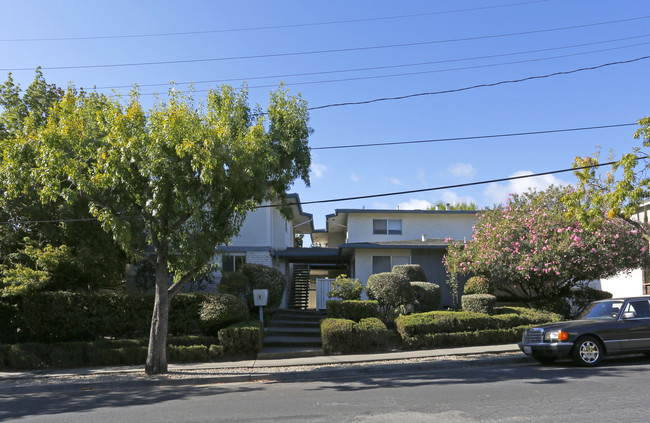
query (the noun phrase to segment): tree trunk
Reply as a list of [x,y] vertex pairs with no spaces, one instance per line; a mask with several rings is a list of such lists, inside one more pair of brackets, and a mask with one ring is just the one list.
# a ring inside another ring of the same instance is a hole
[[166,348],[168,329],[168,320],[170,304],[168,292],[169,274],[167,267],[166,258],[163,254],[159,254],[156,265],[156,277],[154,306],[149,339],[147,360],[145,367],[146,374],[150,375],[167,373],[168,369],[166,353]]

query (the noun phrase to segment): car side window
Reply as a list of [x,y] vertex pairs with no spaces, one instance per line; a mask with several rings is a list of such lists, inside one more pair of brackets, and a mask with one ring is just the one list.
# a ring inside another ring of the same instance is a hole
[[650,318],[650,303],[646,300],[639,300],[637,301],[630,301],[627,306],[625,312],[626,314],[631,313],[632,315],[628,318]]

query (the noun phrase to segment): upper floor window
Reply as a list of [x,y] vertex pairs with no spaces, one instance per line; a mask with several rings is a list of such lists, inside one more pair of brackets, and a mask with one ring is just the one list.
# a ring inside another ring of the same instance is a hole
[[373,219],[373,234],[381,234],[402,235],[402,220],[400,219],[393,220],[389,219]]

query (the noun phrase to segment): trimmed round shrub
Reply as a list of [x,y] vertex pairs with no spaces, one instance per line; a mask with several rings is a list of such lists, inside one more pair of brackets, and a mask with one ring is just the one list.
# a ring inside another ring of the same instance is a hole
[[475,276],[468,279],[464,287],[464,295],[481,294],[494,294],[494,288],[488,279],[482,276]]
[[376,300],[380,305],[385,306],[396,307],[412,303],[414,299],[413,290],[408,279],[401,275],[391,272],[372,274],[368,279],[366,290],[368,297],[372,300]]
[[493,313],[494,308],[496,301],[496,297],[492,295],[488,294],[473,294],[469,295],[465,295],[461,298],[462,304],[462,309],[465,311],[478,313],[491,314]]
[[410,282],[411,286],[413,290],[416,306],[419,312],[426,312],[440,309],[441,304],[441,292],[440,287],[436,284],[428,282]]
[[351,320],[343,319],[338,319],[328,318],[321,321],[321,328],[322,348],[327,353],[333,353],[337,352],[344,353],[352,351],[356,348],[356,340],[354,332],[355,322]]
[[201,306],[199,315],[202,324],[203,332],[208,335],[214,336],[218,336],[219,330],[233,323],[248,319],[248,308],[240,298],[230,294],[214,294],[207,296]]
[[278,270],[271,267],[258,264],[248,263],[242,266],[242,273],[250,280],[250,289],[247,295],[248,304],[254,304],[253,295],[253,290],[258,289],[268,289],[268,302],[267,307],[276,308],[280,306],[287,281],[283,273]]
[[406,265],[397,265],[392,267],[392,272],[398,274],[407,278],[409,282],[413,282],[418,281],[427,282],[427,279],[423,269],[419,264],[408,264]]
[[365,318],[355,325],[355,329],[357,340],[358,349],[366,351],[382,350],[386,348],[388,344],[388,330],[385,324],[378,318]]
[[219,283],[218,288],[219,293],[229,294],[234,295],[240,297],[245,297],[248,291],[250,282],[248,278],[241,272],[224,272]]
[[339,275],[332,284],[332,289],[328,293],[329,298],[339,298],[342,300],[347,300],[356,301],[360,300],[363,289],[362,283],[357,279],[346,278],[346,275]]

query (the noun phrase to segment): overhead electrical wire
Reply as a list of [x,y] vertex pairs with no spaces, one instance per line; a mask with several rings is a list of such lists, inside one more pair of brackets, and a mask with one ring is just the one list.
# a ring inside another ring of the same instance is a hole
[[466,12],[510,7],[545,2],[549,0],[533,0],[524,2],[490,6],[451,10],[447,11],[427,12],[411,14],[391,16],[368,18],[353,19],[333,21],[267,26],[253,27],[194,31],[159,33],[92,36],[64,37],[36,38],[24,38],[0,39],[0,42],[24,42],[47,41],[65,41],[88,40],[115,39],[145,38],[179,36],[224,33],[281,29],[333,25],[399,19]]
[[426,96],[461,92],[481,88],[492,87],[507,84],[519,83],[539,79],[543,79],[558,76],[571,74],[584,71],[593,70],[616,65],[633,63],[644,60],[650,59],[650,55],[623,61],[611,62],[595,66],[580,68],[568,71],[563,71],[511,80],[507,80],[490,83],[479,84],[461,88],[429,92],[422,92],[399,96],[378,98],[368,100],[345,102],[324,105],[307,108],[311,111],[336,107],[356,105],[362,105],[380,102],[400,100],[411,98]]
[[[650,37],[650,34],[640,35],[615,39],[557,47],[481,56],[413,63],[358,68],[285,74],[232,78],[213,80],[188,81],[180,82],[174,81],[174,85],[183,85],[213,83],[224,83],[238,81],[244,81],[264,79],[271,79],[345,73],[419,66],[496,58],[567,49],[603,44],[634,39]],[[560,56],[553,56],[549,58],[530,59],[520,62],[508,62],[505,64],[520,63],[531,61],[539,61],[562,57],[567,57],[621,49],[650,44],[646,42],[584,52],[578,52]],[[134,85],[119,85],[115,86],[96,86],[92,88],[96,90],[130,88]],[[169,86],[169,83],[148,83],[146,84],[137,84],[138,87]],[[484,65],[491,66],[502,65],[498,64]],[[430,72],[439,72],[439,70],[429,71]]]
[[[619,161],[609,161],[609,162],[544,172],[526,175],[521,175],[495,179],[443,186],[418,189],[394,192],[337,198],[323,200],[301,201],[300,205],[307,205],[328,203],[385,197],[450,189],[461,188],[522,179],[538,177],[587,169],[596,168],[602,166],[611,166]],[[81,219],[51,220],[0,222],[0,224],[9,224],[13,225],[20,224],[53,223],[68,222],[91,221],[97,219],[91,218],[85,218]],[[277,204],[269,204],[267,205],[260,205],[256,208],[273,208],[281,206]],[[121,217],[124,219],[142,219],[139,217],[129,216],[131,217]],[[650,156],[639,156],[637,160],[648,159]]]
[[637,126],[639,123],[624,123],[620,124],[616,124],[596,126],[572,128],[546,130],[512,133],[473,136],[444,138],[419,140],[403,141],[384,142],[360,144],[354,144],[330,146],[312,147],[311,150],[329,150],[373,147],[399,145],[407,145],[442,142],[471,140],[488,139],[523,136],[548,134],[557,133],[572,132],[601,129],[615,128],[633,126]]
[[[49,70],[87,69],[161,65],[208,62],[284,57],[323,54],[357,51],[364,51],[381,49],[396,48],[438,44],[500,38],[551,32],[613,24],[648,19],[650,16],[637,17],[619,20],[587,24],[543,29],[502,34],[489,35],[440,40],[372,46],[319,50],[298,52],[276,53],[253,55],[195,59],[140,62],[87,65],[49,66],[42,66],[41,69]],[[15,68],[0,68],[0,71],[22,71],[33,70],[35,67],[19,67]]]

